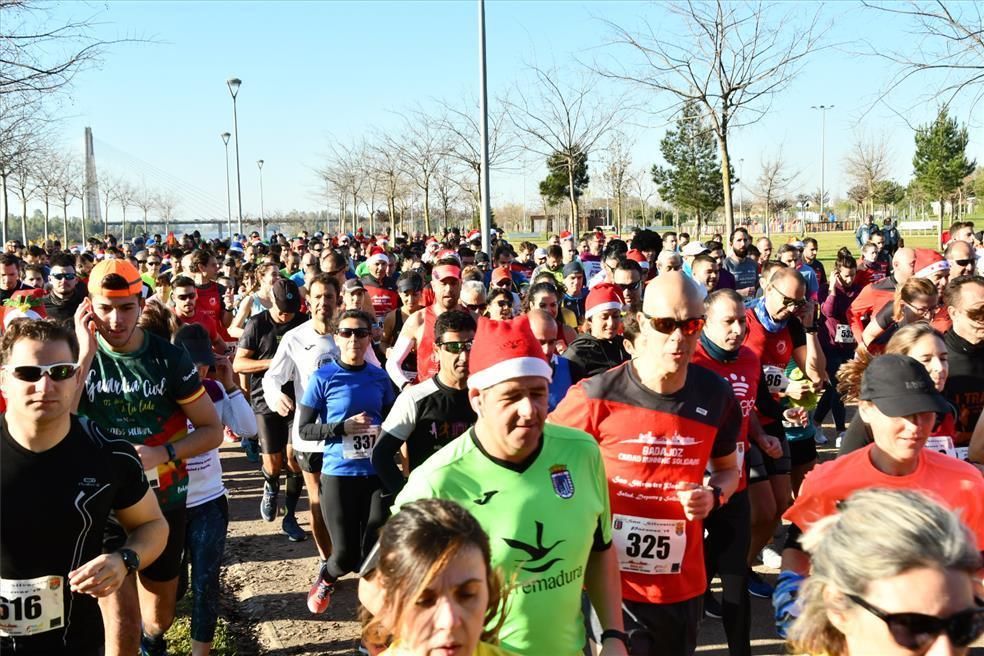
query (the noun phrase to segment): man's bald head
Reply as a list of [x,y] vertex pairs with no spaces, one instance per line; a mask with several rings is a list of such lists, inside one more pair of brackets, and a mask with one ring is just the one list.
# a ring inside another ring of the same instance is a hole
[[661,274],[652,280],[647,286],[645,292],[643,306],[644,313],[651,317],[672,317],[680,319],[703,316],[703,295],[695,282],[688,276],[679,271],[670,271]]
[[914,248],[901,248],[896,251],[892,261],[893,269],[893,274],[898,284],[902,284],[911,277],[914,271],[916,254]]
[[962,275],[968,275],[973,273],[976,262],[976,255],[971,245],[964,241],[958,240],[954,240],[946,247],[944,255],[950,267],[949,276],[951,279],[956,278]]
[[534,336],[540,343],[544,351],[544,355],[549,359],[554,355],[556,347],[556,341],[559,335],[559,327],[557,322],[554,317],[544,310],[536,309],[532,309],[527,313],[530,329]]

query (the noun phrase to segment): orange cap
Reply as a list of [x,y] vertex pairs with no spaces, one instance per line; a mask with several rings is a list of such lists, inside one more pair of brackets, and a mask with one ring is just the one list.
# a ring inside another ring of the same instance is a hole
[[[124,298],[132,296],[142,296],[143,283],[138,271],[129,261],[120,259],[107,259],[99,262],[91,270],[87,285],[91,295],[98,295],[110,298]],[[106,277],[114,274],[120,276],[127,282],[127,289],[104,289],[103,284]]]

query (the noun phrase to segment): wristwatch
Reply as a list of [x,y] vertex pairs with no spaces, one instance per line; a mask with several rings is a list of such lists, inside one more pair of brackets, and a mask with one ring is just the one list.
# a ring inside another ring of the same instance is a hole
[[140,566],[140,559],[138,554],[130,548],[120,548],[117,552],[120,556],[127,570],[127,574],[138,570]]
[[172,443],[167,443],[163,446],[165,446],[168,456],[169,461],[174,461],[178,460],[175,449]]
[[600,636],[600,642],[602,643],[609,638],[614,638],[622,642],[627,649],[629,646],[629,637],[627,633],[614,629],[607,629],[602,632]]
[[713,509],[715,510],[719,508],[722,504],[723,491],[720,487],[712,485],[711,488],[713,495],[714,500]]

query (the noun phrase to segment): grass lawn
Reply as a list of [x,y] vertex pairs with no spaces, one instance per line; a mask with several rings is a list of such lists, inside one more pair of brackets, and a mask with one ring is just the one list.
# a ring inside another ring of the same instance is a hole
[[[177,616],[171,628],[166,635],[168,653],[174,656],[190,656],[192,649],[190,632],[191,628],[191,604],[192,594],[190,589],[177,604]],[[212,646],[211,655],[216,656],[235,656],[237,652],[235,645],[235,640],[225,619],[220,616]]]

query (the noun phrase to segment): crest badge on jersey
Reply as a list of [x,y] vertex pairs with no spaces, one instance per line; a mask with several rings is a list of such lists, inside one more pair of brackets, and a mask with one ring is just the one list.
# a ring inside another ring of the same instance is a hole
[[566,465],[555,465],[550,468],[551,474],[550,473],[551,481],[555,492],[561,499],[569,499],[573,497],[575,489],[571,474]]

